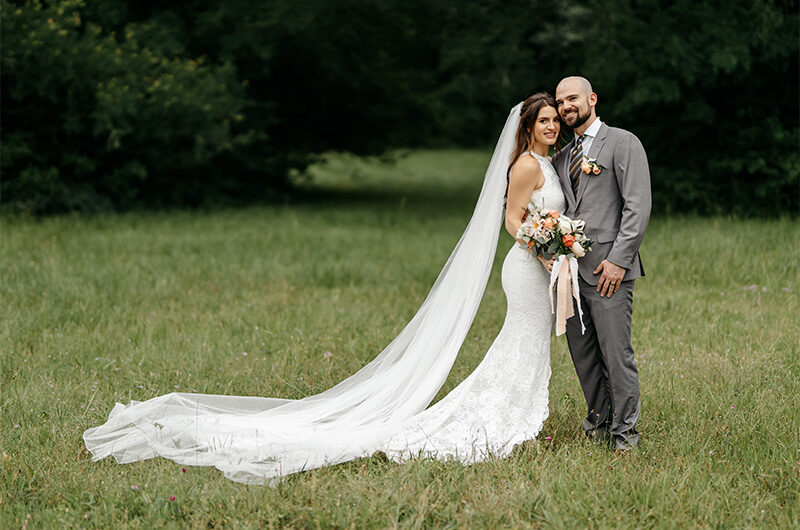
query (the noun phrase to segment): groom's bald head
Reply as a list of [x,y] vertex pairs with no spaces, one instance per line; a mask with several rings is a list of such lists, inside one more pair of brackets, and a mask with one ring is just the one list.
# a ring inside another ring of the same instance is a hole
[[557,94],[560,88],[565,88],[569,87],[572,91],[577,91],[582,95],[587,97],[594,92],[593,91],[591,84],[586,78],[579,76],[569,76],[560,81],[556,90]]

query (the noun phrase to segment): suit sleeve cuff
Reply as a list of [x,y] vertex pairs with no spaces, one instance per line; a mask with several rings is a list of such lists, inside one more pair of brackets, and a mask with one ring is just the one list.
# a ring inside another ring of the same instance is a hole
[[606,260],[614,264],[627,270],[632,268],[634,259],[627,260],[621,259],[621,257],[613,254],[613,250],[607,257]]

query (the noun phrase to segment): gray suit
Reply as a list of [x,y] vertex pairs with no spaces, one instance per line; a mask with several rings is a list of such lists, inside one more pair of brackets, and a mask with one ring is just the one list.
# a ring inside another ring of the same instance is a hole
[[[646,154],[638,138],[628,131],[607,126],[603,123],[592,143],[588,157],[603,168],[598,175],[582,173],[576,197],[573,193],[568,172],[569,156],[575,140],[562,149],[553,159],[567,202],[566,216],[584,220],[586,233],[594,242],[592,250],[579,260],[579,283],[586,333],[582,334],[578,318],[568,319],[566,333],[570,351],[587,403],[588,412],[584,425],[588,435],[611,436],[615,447],[623,449],[635,446],[639,439],[635,426],[640,412],[638,373],[630,340],[634,280],[644,275],[638,251],[648,224],[651,206],[650,177]],[[627,269],[619,290],[610,298],[601,298],[596,289],[599,277],[592,273],[603,259]]]

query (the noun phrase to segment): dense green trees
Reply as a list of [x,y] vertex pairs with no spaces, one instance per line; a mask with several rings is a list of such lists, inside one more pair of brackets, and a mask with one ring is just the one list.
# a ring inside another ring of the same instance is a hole
[[262,197],[286,192],[289,168],[303,169],[317,152],[333,149],[375,154],[391,146],[457,145],[486,147],[494,140],[509,106],[535,90],[553,90],[561,76],[580,72],[591,79],[599,96],[601,118],[639,134],[650,155],[656,211],[744,212],[754,202],[772,212],[798,209],[798,18],[796,2],[756,1],[625,0],[448,2],[416,0],[311,0],[300,3],[287,0],[192,0],[170,4],[152,1],[72,0],[43,3],[2,1],[2,174],[0,194],[5,209],[19,208],[39,212],[138,205],[193,204]]
[[603,0],[594,4],[607,15],[586,34],[591,47],[580,69],[593,80],[601,97],[600,113],[613,117],[613,121],[636,132],[642,138],[653,167],[654,200],[657,211],[684,210],[719,213],[752,211],[753,206],[772,213],[798,209],[800,165],[800,105],[798,67],[798,7],[796,2],[659,0],[637,1]]
[[[190,58],[180,53],[180,44],[161,38],[172,33],[160,20],[129,23],[115,31],[95,23],[79,1],[56,2],[47,6],[35,2],[16,7],[3,0],[2,113],[2,201],[34,212],[73,209],[89,210],[111,206],[124,208],[136,204],[194,203],[216,196],[263,188],[262,183],[248,182],[244,161],[249,161],[249,150],[263,139],[263,132],[242,125],[248,100],[232,64]],[[225,170],[237,172],[237,181],[226,179]]]

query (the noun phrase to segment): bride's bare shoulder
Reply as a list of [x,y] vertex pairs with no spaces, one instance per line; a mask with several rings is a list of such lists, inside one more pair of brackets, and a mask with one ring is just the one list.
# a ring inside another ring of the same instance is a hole
[[521,156],[512,166],[509,179],[513,184],[514,180],[520,184],[532,185],[538,188],[544,179],[542,168],[538,160],[531,156]]
[[516,175],[522,178],[529,177],[534,177],[542,174],[542,169],[538,160],[531,156],[521,156],[513,165],[511,169],[511,174],[513,178]]

